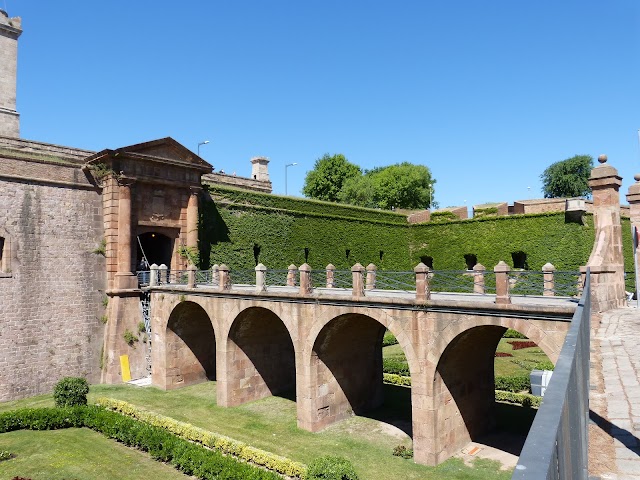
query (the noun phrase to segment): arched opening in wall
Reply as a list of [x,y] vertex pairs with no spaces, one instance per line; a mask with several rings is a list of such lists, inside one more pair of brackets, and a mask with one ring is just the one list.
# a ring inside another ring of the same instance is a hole
[[465,262],[467,271],[468,270],[473,270],[475,266],[478,262],[477,259],[477,255],[473,254],[465,254],[464,257]]
[[512,252],[513,267],[516,269],[521,269],[528,270],[529,268],[527,261],[527,254],[522,251]]
[[216,380],[216,338],[210,318],[204,309],[194,302],[184,301],[176,306],[169,317],[166,334],[166,382],[167,388],[176,388],[203,382],[209,380]]
[[278,396],[293,400],[297,397],[295,389],[296,383],[295,356],[294,346],[288,330],[280,318],[270,310],[260,307],[252,307],[241,312],[234,321],[229,332],[227,350],[229,357],[234,366],[228,373],[230,377],[228,389],[236,404],[271,396]]
[[420,262],[422,263],[430,269],[433,270],[433,257],[425,255],[424,256],[420,256]]
[[137,251],[136,268],[142,271],[143,253],[143,249],[149,265],[155,264],[157,265],[166,264],[170,269],[172,256],[174,245],[174,240],[161,233],[155,232],[147,232],[138,235],[139,242],[137,242]]
[[[395,434],[405,438],[397,443],[410,445],[410,438],[412,434],[411,387],[384,383],[384,373],[395,373],[410,383],[410,375],[408,363],[402,349],[393,335],[389,333],[383,325],[370,317],[359,314],[347,314],[335,318],[322,328],[314,343],[311,368],[316,372],[315,393],[318,402],[319,422],[324,426],[355,414],[378,420],[394,427]],[[385,349],[391,349],[383,354],[383,344]]]
[[[436,424],[446,426],[437,432],[450,454],[457,452],[472,441],[491,446],[515,455],[519,455],[538,408],[534,405],[541,399],[531,396],[530,372],[534,369],[553,369],[553,364],[537,345],[519,333],[501,326],[485,325],[472,328],[463,332],[453,339],[442,354],[438,363],[434,383],[434,392],[439,401],[436,407],[438,419]],[[440,419],[451,419],[441,423]],[[448,440],[454,438],[453,444]]]

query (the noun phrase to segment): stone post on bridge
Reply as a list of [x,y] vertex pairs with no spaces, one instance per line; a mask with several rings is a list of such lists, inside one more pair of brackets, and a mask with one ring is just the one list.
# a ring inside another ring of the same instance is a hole
[[261,263],[255,267],[256,283],[256,292],[262,292],[266,291],[266,273],[267,269],[266,266]]
[[511,304],[509,286],[509,276],[510,268],[504,261],[500,261],[494,268],[494,271],[496,279],[496,304]]
[[335,286],[335,266],[331,263],[326,266],[326,288],[334,288]]
[[187,267],[187,287],[190,288],[195,288],[196,284],[196,272],[197,270],[195,265],[191,264]]
[[474,293],[481,294],[485,294],[485,275],[486,267],[479,263],[474,266],[473,270],[474,280]]
[[152,287],[157,285],[158,283],[158,273],[159,269],[158,265],[154,263],[150,267],[150,271],[149,286]]
[[214,264],[211,268],[211,283],[215,285],[216,284],[220,285],[219,284],[219,266],[218,264]]
[[[630,218],[632,233],[635,231],[635,238],[637,239],[640,234],[640,174],[636,174],[634,178],[636,182],[630,186],[626,198],[630,205]],[[640,248],[636,246],[635,255],[635,263],[634,273],[640,271]],[[636,285],[636,289],[638,289],[638,285]],[[622,232],[625,236],[626,233]]]
[[352,275],[352,297],[356,298],[364,296],[364,277],[365,269],[360,263],[356,263],[351,269]]
[[375,288],[376,282],[377,266],[372,263],[370,263],[366,268],[366,290],[371,290]]
[[287,286],[294,287],[296,284],[296,274],[298,270],[297,266],[293,264],[292,264],[288,266],[287,279]]
[[[620,216],[619,190],[622,180],[615,168],[607,164],[607,155],[601,155],[598,159],[599,165],[592,170],[589,182],[593,195],[593,211],[595,227],[595,243],[589,259],[587,265],[580,269],[584,273],[589,266],[591,273],[591,303],[592,313],[602,312],[615,308],[622,307],[625,303],[624,262],[622,247],[622,232]],[[594,326],[599,322],[598,316],[593,314]]]
[[225,291],[231,289],[231,281],[229,271],[229,267],[224,264],[221,264],[218,269],[219,281],[219,291]]
[[425,264],[421,262],[414,269],[415,274],[416,278],[416,302],[422,303],[430,299],[431,292],[430,291],[429,280],[428,276],[429,272],[429,268]]
[[543,274],[543,296],[555,296],[555,284],[554,273],[556,269],[555,266],[550,263],[546,263],[542,268]]
[[305,263],[299,267],[300,279],[300,287],[299,291],[300,295],[306,295],[310,294],[312,290],[311,267],[306,263]]

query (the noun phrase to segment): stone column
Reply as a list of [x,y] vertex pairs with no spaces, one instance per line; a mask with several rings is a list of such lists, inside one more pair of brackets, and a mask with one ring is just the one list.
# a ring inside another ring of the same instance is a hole
[[119,181],[118,216],[117,256],[117,272],[115,275],[115,287],[118,289],[129,289],[137,287],[135,277],[132,271],[132,265],[131,258],[132,254],[131,243],[131,186],[134,180],[127,178],[120,178]]
[[542,268],[543,274],[543,296],[555,296],[555,290],[554,273],[556,269],[555,266],[550,263],[546,263]]
[[416,302],[420,303],[425,301],[430,300],[430,291],[428,275],[429,273],[429,268],[425,264],[421,262],[414,269],[415,274],[416,278]]
[[474,275],[474,293],[481,294],[485,294],[485,280],[484,276],[485,276],[486,267],[478,263],[473,267]]
[[496,304],[510,304],[509,285],[509,276],[510,268],[504,261],[500,261],[494,268],[496,279]]
[[326,267],[326,288],[334,288],[335,286],[335,266],[332,264],[328,264]]
[[300,295],[306,295],[310,294],[312,289],[311,268],[307,263],[305,263],[299,267],[300,281],[300,287],[299,291]]
[[357,263],[351,268],[352,274],[352,296],[357,298],[363,296],[364,296],[364,276],[365,268],[361,264]]
[[199,193],[202,188],[196,187],[190,187],[190,195],[188,200],[187,211],[186,245],[190,248],[197,249],[198,245],[198,237]]
[[372,263],[370,263],[366,268],[367,275],[366,276],[366,287],[364,287],[368,290],[374,289],[376,284],[377,267]]
[[218,272],[219,278],[219,290],[222,291],[230,290],[231,286],[231,282],[229,272],[229,267],[224,264],[220,264]]
[[214,285],[219,285],[219,266],[218,264],[214,264],[211,268],[211,283]]
[[[629,187],[628,193],[626,196],[630,206],[630,218],[632,233],[635,228],[636,235],[640,235],[640,174],[636,174],[634,178],[636,182]],[[636,247],[635,256],[636,265],[635,266],[635,272],[640,272],[640,248]],[[622,232],[625,236],[626,233]],[[635,288],[638,288],[637,284]]]
[[165,284],[169,283],[168,274],[167,276],[168,269],[167,265],[163,264],[161,264],[158,269],[159,270],[158,283],[159,284]]
[[195,288],[196,284],[196,270],[197,270],[195,265],[190,264],[187,268],[187,275],[188,279],[187,282],[187,287],[190,288]]
[[296,283],[296,273],[298,269],[296,265],[292,264],[288,266],[287,281],[287,286],[295,287]]
[[261,263],[255,267],[256,277],[256,292],[262,292],[266,291],[266,270],[267,270],[266,266]]
[[152,287],[157,285],[158,283],[158,265],[154,263],[150,267],[150,273],[149,286]]
[[[601,155],[598,159],[599,165],[592,170],[589,183],[593,193],[593,209],[595,228],[595,243],[587,264],[591,272],[591,285],[592,313],[602,312],[625,305],[624,264],[622,245],[622,232],[620,216],[619,190],[622,180],[615,168],[607,164],[607,155]],[[599,318],[593,315],[594,327]]]

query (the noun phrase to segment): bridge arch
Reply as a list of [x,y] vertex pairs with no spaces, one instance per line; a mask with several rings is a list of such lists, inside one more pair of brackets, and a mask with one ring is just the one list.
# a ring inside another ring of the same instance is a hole
[[436,432],[435,444],[440,456],[438,462],[447,458],[470,442],[494,428],[496,423],[494,365],[495,353],[500,340],[508,327],[518,331],[533,340],[554,363],[557,359],[561,348],[561,342],[558,342],[532,321],[519,319],[492,317],[485,317],[482,323],[462,317],[457,321],[453,321],[441,333],[436,340],[432,353],[434,362],[428,362],[427,384],[431,386],[434,405]]
[[222,347],[222,360],[225,364],[224,377],[218,379],[218,404],[232,406],[274,395],[295,398],[296,376],[296,359],[294,343],[288,327],[278,314],[267,308],[252,306],[238,312],[230,323]]
[[165,369],[162,369],[164,376],[160,384],[169,389],[190,385],[216,379],[216,336],[213,324],[205,309],[197,303],[190,301],[182,301],[173,308],[167,320],[166,325],[163,325],[165,339],[163,352]]
[[346,311],[336,316],[320,318],[313,325],[306,340],[302,357],[304,388],[300,389],[304,394],[299,405],[299,427],[313,431],[317,431],[335,422],[355,414],[360,415],[383,404],[382,340],[387,328],[395,335],[406,356],[412,374],[419,374],[419,363],[416,358],[413,347],[406,333],[392,317],[379,310],[370,309],[367,313],[355,313]]

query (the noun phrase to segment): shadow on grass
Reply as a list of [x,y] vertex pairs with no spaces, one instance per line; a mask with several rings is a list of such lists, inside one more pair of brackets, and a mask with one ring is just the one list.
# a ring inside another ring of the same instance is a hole
[[523,447],[530,428],[537,412],[537,409],[504,403],[496,402],[496,426],[492,431],[480,436],[475,441],[515,455],[519,456]]
[[411,437],[412,433],[411,393],[411,388],[399,386],[384,383],[383,388],[384,402],[382,406],[362,414],[363,417],[370,418],[396,427]]

